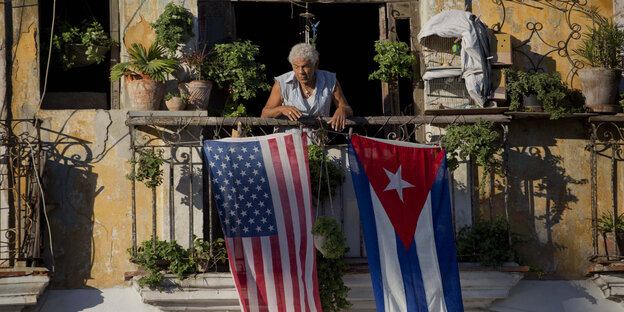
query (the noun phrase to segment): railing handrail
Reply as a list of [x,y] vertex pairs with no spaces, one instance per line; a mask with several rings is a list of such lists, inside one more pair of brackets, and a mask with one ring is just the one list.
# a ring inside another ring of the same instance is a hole
[[[302,125],[307,126],[325,124],[332,118],[328,117],[303,117],[296,121],[291,121],[286,119],[251,117],[211,117],[193,112],[166,112],[167,114],[160,112],[129,112],[126,122],[126,126],[143,126],[147,125],[168,126],[178,126],[182,125],[197,126],[235,126],[239,123],[250,126],[298,126]],[[456,115],[434,116],[383,116],[351,117],[346,120],[346,126],[365,126],[369,125],[376,126],[397,126],[411,124],[420,124],[443,125],[455,123],[474,123],[481,119],[488,120],[498,123],[507,123],[511,121],[511,117],[504,115],[496,114],[498,115]]]

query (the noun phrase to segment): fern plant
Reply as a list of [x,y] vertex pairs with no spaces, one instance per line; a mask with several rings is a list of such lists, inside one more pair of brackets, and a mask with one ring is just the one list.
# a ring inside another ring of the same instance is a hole
[[129,61],[115,64],[111,69],[111,80],[114,81],[118,80],[124,76],[139,76],[144,79],[150,79],[163,82],[165,81],[165,74],[168,74],[174,71],[178,66],[178,61],[174,59],[168,59],[164,57],[165,49],[161,46],[155,43],[150,46],[148,50],[141,44],[133,43],[128,51],[129,55]]

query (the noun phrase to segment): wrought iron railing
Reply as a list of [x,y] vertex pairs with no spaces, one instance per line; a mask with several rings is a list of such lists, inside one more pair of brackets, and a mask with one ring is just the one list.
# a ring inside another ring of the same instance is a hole
[[0,267],[29,266],[37,266],[41,258],[42,235],[41,231],[42,209],[42,188],[41,179],[43,166],[40,137],[40,125],[37,120],[0,120]]
[[[620,262],[624,257],[624,251],[619,246],[617,234],[624,234],[621,230],[624,223],[619,217],[622,213],[621,201],[617,201],[620,195],[618,172],[623,170],[624,154],[624,119],[620,116],[596,116],[589,118],[590,126],[590,141],[587,147],[591,154],[590,162],[591,180],[591,208],[592,238],[593,252],[590,260],[605,262],[614,261]],[[608,253],[607,239],[601,240],[600,223],[610,223],[602,217],[609,216],[615,240],[613,244],[617,246],[616,253]],[[601,169],[608,166],[609,170],[598,170],[599,164],[602,164]],[[610,199],[600,201],[598,197],[605,199]],[[610,205],[606,202],[610,201]]]
[[[192,246],[195,234],[202,234],[205,239],[211,241],[222,234],[213,201],[211,185],[207,170],[204,169],[201,148],[203,139],[218,139],[246,132],[248,136],[270,134],[280,127],[296,127],[323,131],[326,135],[328,145],[346,143],[346,137],[355,134],[431,144],[438,144],[444,131],[432,130],[430,126],[442,127],[454,123],[474,123],[481,119],[491,120],[500,125],[502,142],[505,149],[503,170],[506,174],[507,127],[510,117],[502,115],[423,116],[355,117],[348,119],[343,133],[330,130],[327,124],[328,118],[303,118],[298,121],[291,121],[282,119],[243,117],[210,117],[192,112],[174,113],[154,115],[149,113],[131,112],[126,121],[130,131],[132,155],[133,161],[140,149],[164,150],[164,183],[158,192],[153,191],[151,195],[151,237],[156,237],[159,231],[158,224],[165,226],[161,231],[167,240],[176,240],[183,245]],[[132,180],[132,249],[136,256],[138,236],[149,237],[146,233],[137,233],[137,184]],[[201,217],[204,225],[200,232],[196,229],[197,211],[202,211]],[[505,211],[507,211],[507,188],[505,187]],[[494,188],[494,183],[492,178],[490,190]],[[157,198],[161,199],[160,204],[156,204]],[[179,223],[185,224],[184,228],[180,228]],[[493,208],[490,201],[490,215]],[[176,200],[181,196],[185,200]],[[187,220],[178,220],[181,216]],[[130,170],[135,170],[134,164]]]

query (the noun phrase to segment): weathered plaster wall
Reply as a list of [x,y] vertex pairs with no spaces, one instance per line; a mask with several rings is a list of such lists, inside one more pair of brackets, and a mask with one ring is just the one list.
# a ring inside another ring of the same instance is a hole
[[[131,167],[127,162],[130,156],[128,128],[124,125],[127,111],[84,110],[62,110],[58,111],[40,111],[39,116],[42,120],[42,140],[46,142],[47,157],[45,181],[46,187],[46,202],[57,207],[49,212],[55,267],[54,286],[59,288],[108,287],[123,284],[123,272],[135,270],[136,266],[130,263],[126,249],[131,247],[131,212],[130,181],[124,177]],[[151,234],[151,214],[149,192],[137,184],[137,230],[139,241],[148,239]],[[51,264],[51,257],[46,237],[46,263]]]
[[[590,177],[590,153],[584,149],[589,142],[588,125],[578,120],[565,120],[553,121],[546,119],[513,121],[509,127],[509,207],[511,227],[512,231],[521,235],[522,244],[517,245],[521,262],[536,269],[543,269],[547,278],[564,279],[582,279],[590,263],[588,259],[592,251]],[[494,215],[505,215],[502,181],[498,179],[494,199]],[[606,158],[599,162],[599,185],[607,185],[610,178]],[[485,219],[489,219],[489,196],[481,199],[480,213]],[[598,194],[603,209],[609,209],[611,193],[604,191]],[[620,192],[624,191],[624,187],[620,186]]]
[[[542,55],[548,54],[540,68],[549,72],[559,71],[568,83],[573,82],[576,88],[580,88],[577,79],[573,80],[571,76],[567,77],[573,67],[565,52],[560,53],[556,52],[549,53],[555,47],[561,46],[573,32],[572,28],[580,26],[582,35],[587,31],[590,20],[575,8],[569,16],[564,12],[570,7],[569,3],[556,1],[548,2],[531,1],[527,2],[518,2],[502,1],[503,5],[496,5],[497,1],[485,0],[473,0],[472,5],[472,11],[478,16],[491,28],[496,24],[502,24],[501,32],[512,34],[514,46],[519,46],[532,35],[527,26],[528,23],[540,23],[544,27],[538,32],[544,42],[536,34],[519,50],[523,53],[514,53],[514,65],[525,69],[534,68],[530,60],[536,65]],[[590,6],[596,6],[604,16],[613,16],[613,0],[593,0],[587,2],[586,9]],[[580,42],[579,37],[572,37],[568,44],[571,60],[579,60],[572,51]]]
[[11,109],[14,118],[32,118],[36,111],[40,99],[39,66],[38,58],[39,56],[39,39],[38,9],[37,0],[21,1],[18,6],[15,2],[12,8],[12,15],[9,20],[5,15],[5,21],[12,21],[13,28],[12,33],[13,35],[11,52],[13,55],[13,61],[11,73]]
[[[589,137],[586,125],[579,121],[554,121],[540,119],[527,121],[514,121],[509,128],[511,149],[509,157],[510,175],[510,206],[512,229],[524,235],[528,240],[520,249],[520,255],[523,261],[537,268],[542,268],[554,278],[582,278],[589,264],[588,259],[592,252],[590,193],[590,153],[584,150]],[[529,40],[525,46],[514,52],[514,66],[526,69],[534,68],[542,55],[548,54],[539,68],[550,72],[559,71],[567,82],[572,82],[574,87],[578,87],[577,79],[567,76],[573,68],[565,54],[560,55],[556,52],[548,53],[571,35],[572,31],[567,20],[568,16],[552,5],[566,9],[566,2],[518,2],[502,1],[503,5],[497,5],[495,1],[485,0],[461,1],[430,1],[421,1],[421,19],[423,23],[433,14],[450,8],[461,9],[464,5],[491,27],[498,23],[502,25],[501,32],[512,34],[515,47],[531,37],[531,32],[527,27],[527,23],[541,23],[543,28]],[[619,1],[605,0],[588,1],[588,5],[597,6],[604,16],[614,15],[614,2],[617,10]],[[603,158],[599,163],[599,185],[610,185],[610,162]],[[582,34],[587,31],[588,19],[581,13],[575,11],[569,15],[571,24],[580,24]],[[504,214],[502,188],[498,186],[494,199],[495,213]],[[601,190],[598,195],[599,206],[607,209],[611,207],[611,192]],[[481,212],[484,217],[489,216],[487,200],[481,200]],[[570,40],[568,52],[572,52],[580,40],[575,37]],[[620,192],[624,189],[620,184]],[[572,55],[573,60],[578,58]]]

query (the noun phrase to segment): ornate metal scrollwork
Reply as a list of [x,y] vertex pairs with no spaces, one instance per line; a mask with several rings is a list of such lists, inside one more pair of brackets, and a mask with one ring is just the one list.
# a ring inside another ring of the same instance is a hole
[[11,121],[1,120],[0,125],[0,137],[3,153],[0,157],[2,161],[0,168],[0,183],[3,194],[8,200],[2,201],[9,207],[2,207],[3,213],[0,217],[9,219],[8,225],[0,226],[0,267],[12,266],[16,261],[31,261],[39,259],[40,243],[39,231],[40,221],[39,212],[41,208],[40,203],[40,167],[42,154],[42,147],[38,136],[39,132],[39,123],[34,120],[17,120]]
[[[549,0],[541,1],[533,0],[529,1],[515,0],[492,0],[495,5],[502,11],[502,20],[492,25],[492,29],[496,32],[501,32],[507,17],[507,9],[504,3],[506,1],[519,5],[523,5],[541,9],[547,8],[556,10],[564,14],[564,19],[569,32],[565,39],[553,43],[545,39],[540,32],[543,30],[544,26],[541,22],[528,22],[524,25],[530,33],[526,39],[521,40],[519,44],[512,47],[515,52],[523,55],[530,64],[529,72],[545,72],[544,63],[547,57],[555,54],[561,58],[567,59],[571,67],[570,71],[566,75],[565,80],[569,85],[573,84],[577,70],[583,68],[584,64],[581,60],[577,59],[571,51],[570,46],[572,42],[581,38],[582,26],[578,23],[574,22],[572,18],[573,13],[587,13],[585,7],[587,4],[587,0]],[[532,41],[540,43],[546,46],[549,50],[537,57],[532,56],[525,52],[525,47],[529,46]]]

